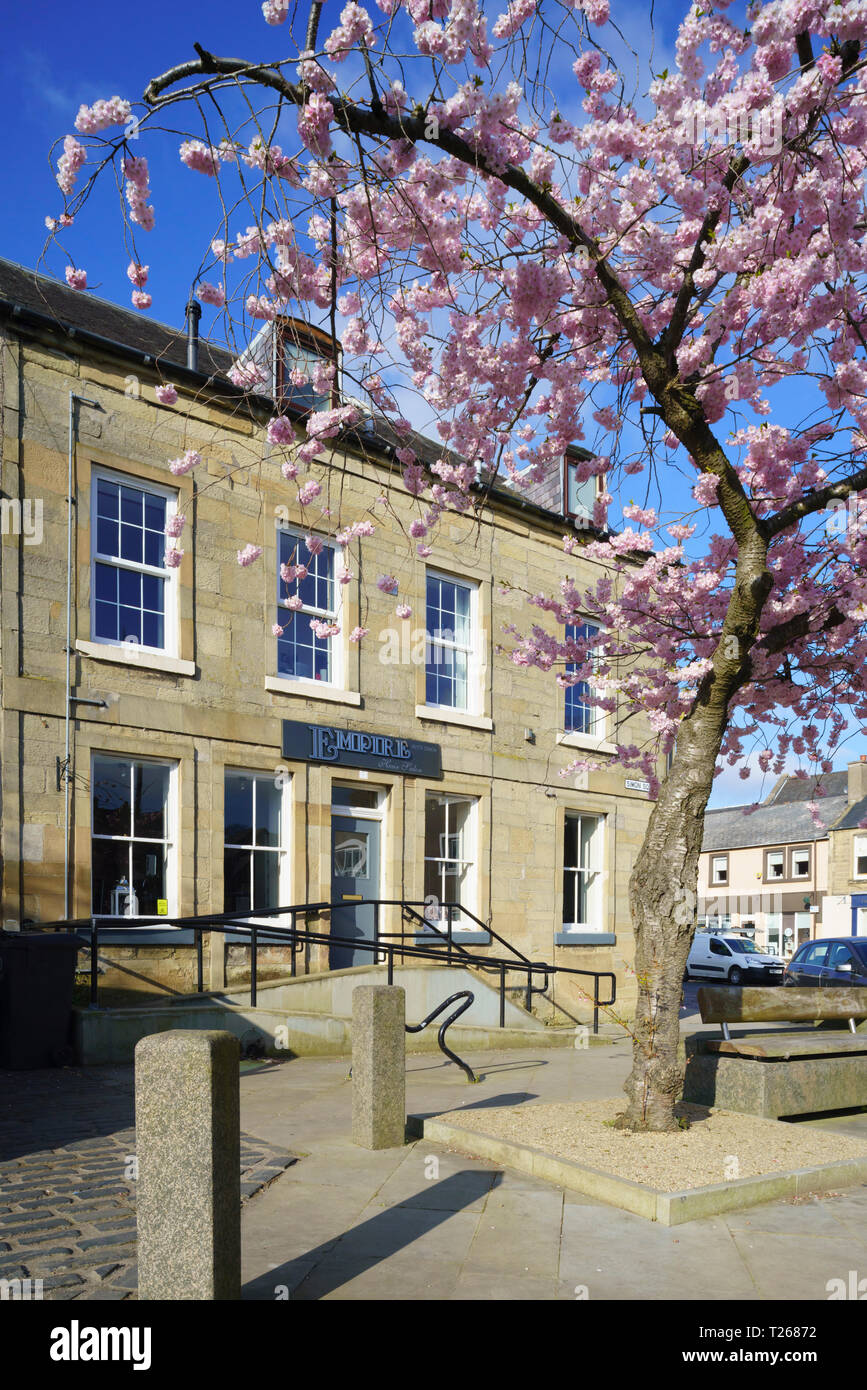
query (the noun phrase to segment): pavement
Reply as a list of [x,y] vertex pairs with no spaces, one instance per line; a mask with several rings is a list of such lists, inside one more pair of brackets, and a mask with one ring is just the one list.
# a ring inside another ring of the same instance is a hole
[[[246,1200],[242,1213],[243,1298],[250,1300],[647,1300],[827,1300],[829,1280],[867,1277],[867,1183],[826,1197],[783,1201],[668,1228],[482,1160],[471,1159],[424,1140],[372,1153],[351,1144],[351,1087],[348,1058],[298,1059],[241,1068],[241,1100]],[[134,1298],[134,1180],[122,1180],[121,1162],[133,1151],[131,1067],[0,1074],[0,1278],[43,1277],[46,1299]],[[630,1043],[624,1039],[586,1048],[491,1052],[467,1056],[481,1080],[473,1086],[439,1054],[411,1054],[407,1060],[407,1111],[433,1115],[447,1110],[619,1096],[630,1065]],[[821,1121],[843,1133],[867,1133],[867,1113]],[[691,1023],[692,1001],[688,992],[685,1022]]]

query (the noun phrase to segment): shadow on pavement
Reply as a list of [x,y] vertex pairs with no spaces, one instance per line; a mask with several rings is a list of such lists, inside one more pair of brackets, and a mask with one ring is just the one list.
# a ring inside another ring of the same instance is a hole
[[280,1297],[320,1299],[340,1288],[353,1278],[401,1251],[457,1213],[488,1194],[502,1179],[502,1173],[462,1170],[438,1182],[426,1184],[425,1191],[379,1213],[350,1230],[247,1282],[242,1288],[242,1300],[273,1300]]

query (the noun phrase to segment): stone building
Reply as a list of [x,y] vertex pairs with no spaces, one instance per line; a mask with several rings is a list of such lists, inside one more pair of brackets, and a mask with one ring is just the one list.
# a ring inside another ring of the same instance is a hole
[[[302,514],[264,435],[275,401],[236,389],[227,378],[228,356],[166,326],[0,261],[0,407],[2,411],[2,861],[4,926],[69,919],[126,920],[125,936],[99,935],[106,980],[124,989],[189,990],[195,974],[192,936],[171,919],[226,911],[251,920],[265,908],[338,902],[348,906],[309,920],[320,930],[373,932],[372,909],[349,906],[359,900],[411,901],[441,923],[451,903],[455,933],[481,951],[491,950],[489,926],[532,959],[616,972],[622,1009],[634,998],[628,878],[649,814],[647,787],[611,764],[606,719],[549,675],[511,663],[503,625],[530,626],[522,591],[552,590],[566,575],[591,583],[597,563],[563,550],[564,506],[545,508],[496,484],[476,512],[445,516],[424,559],[407,535],[421,504],[406,491],[393,448],[375,421],[342,435],[314,466],[323,494]],[[270,341],[276,407],[297,422],[314,403],[287,373],[323,343],[279,333]],[[205,987],[219,988],[245,970],[246,947],[212,932],[205,936]],[[344,585],[334,535],[339,519],[366,517],[377,525]],[[337,968],[370,959],[360,950],[309,951],[299,969]],[[281,605],[280,564],[306,564],[295,616]],[[178,567],[166,566],[164,527],[178,513],[188,518]],[[564,780],[559,772],[585,748],[599,755],[603,770]],[[588,1017],[581,995],[558,982],[557,1001],[575,1017]],[[176,477],[168,464],[192,448],[203,455],[200,467]],[[401,931],[399,906],[381,911],[380,932]],[[154,392],[162,382],[177,385],[177,403],[162,405]],[[263,549],[258,563],[239,567],[237,556],[249,544]],[[377,575],[395,576],[398,595],[377,589]],[[270,968],[286,973],[285,954],[277,948]],[[370,632],[359,645],[348,638],[359,624]],[[397,619],[396,603],[409,605],[411,618]],[[573,534],[591,535],[580,516]]]
[[802,942],[828,936],[867,934],[867,832],[858,825],[867,818],[867,759],[863,758],[844,769],[818,778],[781,777],[758,809],[748,813],[745,805],[707,811],[699,870],[698,917],[700,926],[741,931],[754,936],[763,948],[789,957]]

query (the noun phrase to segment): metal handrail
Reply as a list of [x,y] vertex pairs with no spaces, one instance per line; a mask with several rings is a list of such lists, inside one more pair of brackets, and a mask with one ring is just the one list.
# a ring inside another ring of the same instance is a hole
[[[505,1027],[506,979],[509,970],[525,975],[524,991],[528,1010],[533,993],[546,993],[552,975],[584,976],[593,979],[593,1032],[598,1034],[598,1011],[614,1004],[616,997],[616,977],[612,971],[596,971],[532,961],[496,936],[517,959],[472,953],[451,937],[452,920],[449,915],[447,936],[415,910],[425,901],[370,899],[350,903],[341,901],[297,904],[255,911],[256,919],[290,917],[292,926],[274,925],[229,913],[214,913],[180,917],[159,916],[130,919],[102,918],[79,919],[28,925],[28,930],[66,929],[75,933],[84,927],[88,934],[90,950],[90,1007],[98,1007],[97,953],[100,931],[122,936],[143,927],[172,927],[195,932],[197,961],[197,993],[204,994],[202,934],[205,930],[248,936],[251,952],[250,1006],[256,1007],[258,987],[258,947],[267,944],[280,944],[292,947],[290,969],[296,974],[296,954],[309,945],[342,946],[387,955],[388,984],[393,983],[395,955],[444,964],[440,946],[430,946],[406,943],[406,933],[379,934],[379,908],[393,906],[420,920],[459,952],[460,962],[480,972],[491,971],[499,974],[499,1027]],[[367,906],[374,907],[375,938],[371,939],[316,932],[298,925],[298,919]],[[453,910],[465,912],[487,931],[491,930],[458,903],[446,905]],[[600,999],[600,980],[610,980],[610,998]],[[535,975],[542,975],[543,985],[533,985]],[[451,950],[446,963],[453,961]]]
[[465,1000],[441,1025],[438,1031],[438,1044],[443,1053],[463,1070],[471,1083],[476,1083],[478,1079],[470,1066],[457,1056],[448,1046],[445,1041],[446,1030],[474,1003],[475,995],[471,990],[463,990],[455,993],[447,998],[428,1015],[421,1023],[411,1026],[405,1024],[405,1031],[412,1034],[419,1033],[450,1005],[459,999]]

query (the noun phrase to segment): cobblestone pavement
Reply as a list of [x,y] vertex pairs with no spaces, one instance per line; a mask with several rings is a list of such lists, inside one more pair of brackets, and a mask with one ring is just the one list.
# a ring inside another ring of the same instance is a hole
[[[41,1279],[44,1299],[125,1299],[134,1297],[137,1284],[136,1257],[133,1076],[131,1066],[13,1072],[0,1070],[0,1280]],[[241,1141],[241,1201],[259,1191],[296,1160],[287,1150],[243,1134]]]

